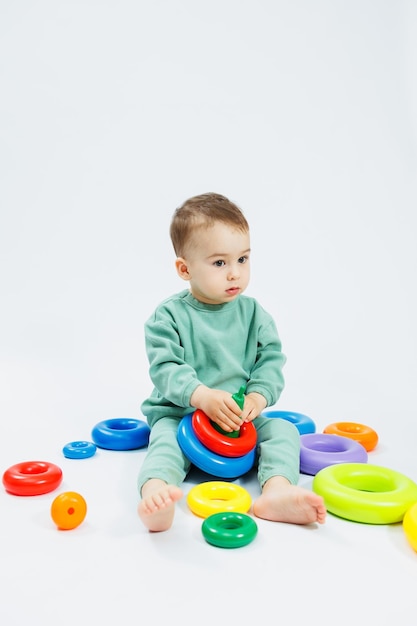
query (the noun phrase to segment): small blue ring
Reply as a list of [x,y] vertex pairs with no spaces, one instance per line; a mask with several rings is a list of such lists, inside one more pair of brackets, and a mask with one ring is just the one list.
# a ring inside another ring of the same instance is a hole
[[284,419],[291,422],[296,426],[298,430],[300,435],[316,432],[316,426],[314,421],[309,417],[300,413],[284,411],[269,410],[271,411],[265,411],[260,414],[264,417],[275,418],[279,418]]
[[217,454],[209,450],[199,441],[192,426],[192,413],[183,417],[180,422],[178,429],[177,437],[180,447],[187,458],[197,467],[201,470],[216,477],[225,478],[236,478],[248,472],[253,466],[255,459],[255,448],[243,456],[237,457],[225,457]]
[[96,445],[101,448],[111,450],[132,450],[141,448],[149,444],[150,426],[144,421],[135,419],[121,418],[115,418],[99,422],[92,430],[92,438]]
[[75,459],[82,459],[92,457],[96,452],[96,446],[94,443],[86,441],[75,441],[67,444],[63,447],[62,452],[66,458]]

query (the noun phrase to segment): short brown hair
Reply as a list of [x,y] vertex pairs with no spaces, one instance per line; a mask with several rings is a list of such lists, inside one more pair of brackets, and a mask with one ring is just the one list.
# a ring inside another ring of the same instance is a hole
[[224,196],[216,193],[205,193],[190,198],[177,208],[172,218],[170,228],[170,236],[175,252],[179,256],[183,256],[185,252],[185,248],[190,240],[195,228],[212,225],[216,222],[222,222],[230,225],[243,232],[249,232],[249,225],[244,215],[239,207]]

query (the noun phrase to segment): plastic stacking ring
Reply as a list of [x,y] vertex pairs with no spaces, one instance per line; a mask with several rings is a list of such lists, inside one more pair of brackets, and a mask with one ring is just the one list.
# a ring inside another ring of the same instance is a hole
[[376,446],[378,442],[378,436],[375,430],[374,430],[368,426],[362,424],[351,422],[337,422],[327,425],[323,431],[323,432],[329,434],[334,434],[347,437],[355,440],[362,444],[367,451],[373,450]]
[[239,432],[239,436],[235,438],[224,435],[217,430],[208,416],[202,410],[196,410],[192,416],[192,425],[195,433],[200,442],[210,450],[218,454],[228,457],[238,457],[248,453],[255,448],[257,440],[257,435],[255,427],[252,422],[242,424]]
[[323,468],[334,464],[354,462],[359,463],[367,463],[368,457],[367,452],[361,444],[354,440],[336,435],[326,434],[318,434],[314,433],[300,436],[300,472],[304,474],[314,475]]
[[245,513],[250,509],[251,503],[251,497],[248,491],[239,485],[221,481],[211,481],[194,486],[189,492],[187,496],[187,503],[191,511],[196,515],[205,518],[215,513],[228,511]]
[[101,421],[92,429],[92,438],[94,442],[98,447],[110,450],[132,450],[144,447],[149,443],[150,428],[146,422],[137,419],[117,418]]
[[62,471],[58,466],[51,463],[38,461],[30,461],[16,464],[7,469],[3,475],[3,484],[7,492],[14,495],[25,496],[41,495],[52,491],[58,487],[63,478]]
[[66,458],[75,459],[82,459],[92,457],[96,452],[96,444],[86,441],[75,441],[69,443],[64,446],[62,452]]
[[300,413],[291,412],[285,411],[280,411],[270,410],[262,412],[261,416],[272,418],[280,418],[289,421],[295,425],[301,435],[309,433],[316,433],[316,426],[314,421],[309,417]]
[[417,552],[417,502],[406,511],[403,520],[403,528],[407,539],[412,548]]
[[323,497],[328,511],[338,516],[352,521],[373,524],[390,524],[402,521],[408,509],[417,502],[417,484],[407,477],[400,473],[390,469],[370,464],[352,463],[347,463],[327,467],[318,472],[313,480],[312,487],[315,492]]
[[208,543],[221,548],[236,548],[244,546],[250,543],[256,537],[258,529],[256,522],[249,516],[245,514],[234,512],[220,512],[212,515],[205,519],[202,525],[202,533],[204,538]]
[[221,478],[236,478],[248,472],[253,466],[255,459],[255,449],[248,453],[240,457],[225,457],[208,450],[198,439],[195,434],[192,425],[192,414],[188,414],[181,419],[178,429],[177,438],[181,449],[190,462],[203,471],[214,476]]
[[56,497],[52,503],[51,508],[51,516],[59,530],[67,530],[74,529],[82,523],[86,515],[87,507],[85,500],[79,493],[73,492],[64,492]]

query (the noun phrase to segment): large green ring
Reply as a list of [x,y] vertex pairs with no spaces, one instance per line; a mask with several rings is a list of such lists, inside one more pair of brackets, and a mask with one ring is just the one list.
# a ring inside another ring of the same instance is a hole
[[205,540],[212,545],[223,548],[236,548],[244,546],[250,543],[256,537],[258,529],[256,522],[248,515],[235,512],[220,512],[211,515],[205,519],[202,525],[202,533]]
[[315,475],[312,485],[313,491],[323,497],[328,511],[338,516],[352,521],[373,524],[390,524],[401,522],[406,512],[417,500],[417,484],[406,476],[394,470],[366,463],[343,463],[329,466],[322,469]]

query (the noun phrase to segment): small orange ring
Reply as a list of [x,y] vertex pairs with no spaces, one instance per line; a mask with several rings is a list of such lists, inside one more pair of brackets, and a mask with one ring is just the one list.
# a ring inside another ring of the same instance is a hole
[[323,433],[330,434],[334,434],[350,438],[355,440],[362,444],[366,451],[370,451],[374,449],[378,442],[378,436],[375,430],[363,424],[352,422],[339,422],[328,425],[323,431]]
[[67,530],[74,529],[82,523],[86,515],[87,507],[85,499],[78,492],[64,492],[57,496],[52,503],[51,508],[51,516],[59,530]]

